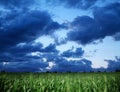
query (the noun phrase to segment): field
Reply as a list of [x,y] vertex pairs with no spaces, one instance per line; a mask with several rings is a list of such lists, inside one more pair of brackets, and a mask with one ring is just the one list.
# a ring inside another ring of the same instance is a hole
[[0,73],[0,92],[120,92],[120,73]]

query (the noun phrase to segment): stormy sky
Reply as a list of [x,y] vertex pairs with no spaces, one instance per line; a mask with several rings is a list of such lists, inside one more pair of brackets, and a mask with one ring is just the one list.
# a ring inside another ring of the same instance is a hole
[[120,70],[120,0],[0,0],[0,71],[17,72],[44,72],[49,71],[53,72],[55,71],[60,72],[64,72],[69,71],[74,72],[93,71],[97,69],[102,70],[111,71]]

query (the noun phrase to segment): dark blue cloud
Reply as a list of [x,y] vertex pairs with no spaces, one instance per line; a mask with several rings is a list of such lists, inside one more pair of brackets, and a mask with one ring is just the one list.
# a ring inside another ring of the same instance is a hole
[[59,72],[65,72],[69,71],[74,72],[79,72],[88,71],[86,72],[92,71],[92,62],[91,61],[86,59],[76,60],[68,60],[64,58],[62,58],[64,57],[58,54],[52,53],[53,54],[47,53],[43,55],[44,59],[45,57],[48,62],[52,61],[55,65],[50,69],[47,71],[56,72],[54,71]]
[[32,43],[28,43],[25,45],[21,46],[17,45],[17,46],[11,48],[10,50],[10,47],[8,51],[13,52],[13,53],[17,52],[20,53],[18,52],[23,53],[38,52],[36,51],[44,53],[49,53],[54,52],[54,53],[59,51],[56,49],[56,45],[55,44],[51,44],[44,48],[43,49],[43,45],[39,43],[40,44],[37,44],[33,45]]
[[[45,54],[43,53],[56,53],[60,52],[56,50],[56,46],[54,44],[50,44],[50,45],[44,48],[43,49],[43,45],[39,43],[40,44],[34,44],[34,40],[38,37],[44,35],[49,35],[53,33],[54,31],[55,30],[61,28],[62,26],[58,23],[52,20],[51,15],[46,12],[48,11],[35,10],[23,9],[23,7],[21,5],[22,10],[16,9],[17,5],[12,8],[8,8],[6,5],[8,2],[6,2],[3,4],[7,9],[7,11],[3,10],[1,10],[0,21],[0,61],[1,65],[5,62],[9,62],[9,64],[4,66],[0,66],[0,70],[4,68],[5,71],[31,71],[31,72],[39,70],[40,68],[45,70],[45,69],[48,65],[48,63],[43,62],[42,58],[44,57],[39,53]],[[33,55],[30,53],[38,53],[38,57],[37,55]],[[13,4],[12,2],[9,2],[9,3],[10,6],[10,3]],[[18,4],[20,3],[19,1]],[[22,4],[22,1],[21,2]]]
[[69,32],[68,35],[68,39],[72,41],[75,41],[79,43],[84,45],[95,41],[96,40],[100,40],[106,37],[107,36],[112,36],[119,32],[120,32],[120,16],[119,18],[120,14],[120,3],[113,3],[111,4],[110,4],[104,7],[101,7],[95,8],[93,13],[94,17],[95,18],[92,18],[88,16],[77,16],[79,17],[75,18],[73,22],[71,22],[71,25],[73,29],[73,31]]
[[[63,58],[63,56],[59,55],[59,51],[56,50],[56,46],[54,44],[50,44],[50,45],[44,48],[43,48],[42,44],[33,45],[30,43],[22,45],[19,44],[14,47],[10,48],[0,55],[1,56],[0,61],[0,70],[10,71],[15,72],[33,72],[40,71],[44,72],[45,71],[54,71],[63,72],[70,71],[74,72],[83,71],[91,71],[92,69],[91,65],[92,65],[91,61],[85,59],[79,60],[71,60],[69,61]],[[75,55],[73,54],[78,54],[78,57],[84,53],[85,52],[81,49],[83,48],[77,48],[75,52],[72,52],[72,56],[71,57]],[[48,66],[49,68],[49,62],[51,62],[51,61],[55,63],[55,66],[51,67],[51,69],[47,69]],[[30,53],[33,52],[40,52],[38,56],[32,56]],[[45,58],[46,60],[46,62],[42,59]],[[41,53],[43,54],[40,54]],[[7,64],[4,64],[5,63]]]
[[116,60],[105,60],[108,64],[107,70],[110,71],[120,70],[120,58],[118,57],[116,57]]
[[7,49],[6,49],[2,52],[0,54],[0,62],[19,62],[30,61],[28,60],[32,61],[28,58],[31,58],[26,56],[28,53],[35,52],[39,50],[40,50],[41,46],[42,45],[32,46],[29,44],[30,45],[26,45],[21,47],[17,46],[11,47]]
[[118,33],[113,36],[115,41],[120,41],[120,32]]
[[34,61],[27,61],[25,62],[11,62],[5,63],[5,62],[0,64],[1,68],[0,66],[0,70],[3,71],[3,70],[7,72],[41,72],[42,70],[46,70],[45,69],[48,65],[48,63],[46,62],[36,61],[32,62]]
[[5,12],[4,11],[0,17],[1,21],[0,19],[1,26],[0,24],[0,43],[1,47],[0,50],[1,48],[0,52],[1,51],[5,49],[15,45],[21,42],[29,42],[34,40],[39,36],[45,34],[43,35],[48,35],[52,33],[53,33],[54,30],[59,28],[61,27],[58,23],[53,21],[51,18],[51,17],[47,12],[41,11],[35,11],[37,10],[29,11],[17,11],[15,10],[13,14],[13,11],[7,13]]
[[120,32],[120,16],[119,18],[120,14],[120,3],[114,3],[110,4],[102,8],[97,8],[95,9],[93,15],[94,13],[94,17],[95,19],[99,24],[101,28],[100,30],[101,32],[101,37],[109,36],[113,35],[118,32]]
[[56,45],[55,44],[51,44],[43,49],[41,49],[41,52],[45,52],[49,53],[54,52],[52,53],[56,53],[60,52],[56,49]]
[[[42,71],[40,72],[48,71],[55,72],[53,71],[61,72],[65,72],[69,71],[74,72],[80,72],[87,71],[85,72],[96,71],[112,71],[119,70],[120,64],[120,59],[116,57],[116,60],[106,60],[108,63],[108,67],[107,69],[103,68],[99,68],[95,69],[92,68],[92,63],[91,61],[86,59],[76,60],[68,60],[64,58],[63,57],[63,56],[58,54],[58,52],[56,53],[57,50],[55,48],[57,47],[53,44],[50,44],[50,45],[44,48],[40,44],[38,48],[37,46],[39,45],[34,46],[27,45],[20,48],[23,48],[21,49],[16,47],[18,51],[18,53],[14,53],[14,55],[9,57],[8,58],[9,54],[6,53],[7,57],[6,55],[7,58],[2,62],[0,62],[0,70],[10,71],[17,72],[31,72]],[[27,53],[32,51],[42,51],[39,53],[43,53],[39,56],[26,56],[26,52]],[[79,56],[79,54],[85,52],[81,49],[83,48],[77,48],[75,52],[71,52],[73,53],[69,55],[72,57],[74,57],[74,55],[78,53],[78,58]],[[49,69],[46,68],[49,67],[49,62],[54,62],[55,65]],[[42,59],[45,58],[46,60],[46,62]],[[6,59],[11,60],[13,61],[7,61],[8,60]],[[6,63],[8,62],[8,64],[3,64]],[[13,50],[16,48],[12,49]],[[12,51],[15,52],[17,51]],[[53,52],[55,53],[50,53]],[[71,49],[70,51],[72,51]]]
[[25,8],[23,9],[30,7],[28,6],[32,5],[36,3],[35,0],[0,0],[0,6],[3,6],[5,8],[12,8],[10,9],[17,8]]
[[[11,72],[11,71],[14,72],[33,72],[40,71],[38,72],[42,71],[41,72],[47,71],[56,72],[54,71],[61,72],[65,72],[69,71],[74,72],[92,71],[92,66],[91,68],[92,62],[86,59],[78,60],[71,60],[69,61],[65,59],[57,54],[53,53],[44,53],[41,58],[40,56],[38,60],[38,58],[36,59],[32,57],[33,58],[28,57],[30,58],[26,60],[23,56],[24,60],[24,62],[0,62],[0,68],[1,72],[3,70]],[[49,69],[46,68],[49,67],[49,62],[52,62],[50,61],[54,62],[55,65]],[[46,59],[46,63],[44,60],[41,59],[44,58]]]
[[[64,28],[64,26],[59,24],[58,22],[51,22],[50,24],[46,26],[45,30],[49,30],[50,31],[46,32],[46,34],[50,34],[50,33],[55,32],[51,30],[55,30],[60,28]],[[51,31],[52,31],[53,32],[51,32]]]
[[[56,50],[56,46],[54,44],[50,44],[50,45],[44,48],[43,49],[43,45],[41,44],[32,45],[32,43],[28,43],[22,46],[17,45],[13,47],[7,49],[3,52],[1,52],[0,57],[0,62],[17,62],[32,61],[33,60],[34,62],[34,58],[36,61],[37,59],[42,60],[39,58],[43,58],[43,57],[40,53],[44,54],[45,53],[46,54],[47,53],[51,54],[50,53],[58,54],[59,52],[60,51]],[[36,54],[36,56],[32,56],[31,53],[38,53],[38,57]]]
[[91,65],[92,65],[91,61],[90,61],[86,59],[78,60],[72,60],[68,61],[64,59],[58,59],[57,63],[56,64],[51,70],[51,71],[64,72],[69,72],[67,71],[72,72],[79,72],[88,71],[86,72],[92,71],[92,69]]
[[54,4],[59,5],[64,5],[65,7],[76,8],[87,9],[94,5],[95,4],[97,0],[48,0],[50,1],[46,0],[46,2],[52,5]]
[[83,53],[84,55],[84,50],[81,49],[83,48],[76,48],[76,50],[74,51],[71,50],[73,49],[65,51],[61,54],[61,56],[66,57],[70,57],[71,59],[71,57],[75,58],[82,57]]
[[[59,52],[56,48],[55,44],[51,44],[48,46],[44,48],[42,44],[34,44],[34,40],[38,37],[42,36],[43,35],[50,35],[56,30],[60,28],[63,28],[64,26],[60,24],[55,21],[53,21],[51,16],[47,11],[37,10],[33,10],[32,7],[35,2],[35,0],[30,1],[28,0],[1,0],[0,3],[1,8],[0,13],[0,61],[1,65],[5,63],[3,62],[9,62],[9,64],[5,66],[0,66],[0,70],[1,69],[4,67],[6,71],[35,71],[39,69],[37,68],[43,68],[45,69],[48,65],[48,63],[43,62],[43,54],[52,53],[58,54]],[[39,55],[32,55],[32,53],[35,53]]]
[[74,30],[69,33],[68,32],[68,36],[69,40],[75,41],[79,43],[84,45],[85,44],[92,42],[100,37],[99,34],[100,36],[100,29],[98,24],[93,18],[86,16],[79,16],[76,18],[75,19],[71,24],[72,27],[75,27],[72,29]]

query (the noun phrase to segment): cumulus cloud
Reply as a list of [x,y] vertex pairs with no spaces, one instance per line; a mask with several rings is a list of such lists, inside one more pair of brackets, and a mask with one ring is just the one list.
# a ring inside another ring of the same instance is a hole
[[111,4],[110,4],[104,7],[99,7],[95,9],[94,8],[93,16],[94,14],[94,18],[92,18],[88,16],[77,16],[79,17],[75,18],[73,22],[71,22],[72,30],[74,31],[69,32],[68,35],[68,39],[72,41],[76,41],[77,43],[84,44],[82,45],[88,44],[95,41],[95,40],[99,40],[103,39],[107,36],[112,36],[119,32],[120,32],[120,12],[119,14],[120,10],[120,3],[113,3]]
[[115,41],[120,41],[120,32],[117,33],[113,36]]
[[67,71],[72,72],[81,72],[86,71],[87,72],[92,71],[92,61],[82,58],[80,59],[82,60],[73,60],[75,59],[71,60],[68,60],[66,59],[61,55],[53,53],[49,54],[51,53],[47,53],[43,54],[43,57],[46,58],[47,63],[48,62],[52,62],[55,64],[51,67],[52,68],[47,71],[56,72],[69,72]]
[[70,58],[68,57],[73,58],[71,57],[75,58],[82,57],[83,53],[84,55],[84,50],[81,49],[83,48],[76,48],[76,50],[75,51],[71,50],[73,49],[65,51],[60,55],[63,57],[67,57]]
[[71,23],[72,28],[73,26],[73,31],[70,32],[66,35],[68,35],[68,39],[72,41],[76,41],[78,43],[83,44],[83,45],[94,41],[94,40],[99,38],[99,32],[100,34],[99,30],[100,32],[99,27],[99,26],[96,21],[92,18],[88,16],[79,16],[72,22]]
[[[4,70],[9,72],[13,71],[11,72],[37,72],[35,71],[42,72],[49,71],[53,72],[57,71],[55,72],[66,72],[70,71],[71,72],[75,72],[92,71],[92,66],[91,68],[92,62],[86,59],[76,60],[69,60],[69,61],[66,59],[65,59],[57,54],[53,53],[49,54],[51,53],[42,53],[44,54],[40,57],[39,55],[39,58],[34,58],[34,55],[32,58],[32,56],[26,59],[25,57],[21,57],[25,60],[22,62],[13,62],[15,61],[11,62],[7,62],[9,63],[5,65],[2,64],[6,61],[2,62],[0,62],[0,70]],[[44,56],[45,62],[43,59]]]
[[60,52],[56,49],[56,45],[54,44],[50,44],[50,45],[46,47],[42,50],[41,51],[41,52],[45,52],[49,53],[54,52],[52,53],[56,53]]
[[116,57],[116,60],[105,60],[108,64],[107,70],[110,71],[120,70],[120,57]]
[[[9,72],[42,72],[47,71],[47,67],[49,67],[49,64],[50,60],[47,60],[46,58],[47,56],[45,55],[49,54],[51,55],[56,54],[56,56],[59,51],[56,50],[56,46],[54,44],[50,44],[49,46],[43,48],[43,45],[39,43],[40,44],[32,45],[32,43],[26,43],[28,44],[24,43],[25,44],[21,43],[19,44],[16,45],[16,46],[6,49],[6,51],[2,52],[0,55],[0,68],[1,72],[3,70]],[[9,64],[6,64],[7,63]]]
[[[10,12],[10,14],[6,14],[6,16],[1,16],[1,20],[2,24],[1,27],[2,29],[0,31],[1,32],[0,37],[1,40],[0,40],[0,44],[4,45],[2,46],[13,45],[17,43],[27,41],[34,40],[38,35],[43,34],[48,34],[48,32],[52,30],[53,28],[53,30],[58,28],[58,25],[53,27],[52,24],[57,23],[53,21],[50,16],[47,12],[39,11],[27,11],[25,12],[20,12],[14,13]],[[49,26],[49,30],[45,30],[48,28]],[[52,26],[50,29],[50,25]]]
[[31,61],[27,61],[25,62],[9,62],[8,64],[4,65],[2,64],[5,62],[1,63],[0,64],[0,70],[3,70],[7,72],[41,72],[42,70],[46,70],[44,69],[50,65],[46,62],[34,61],[35,62]]
[[67,71],[72,72],[79,72],[88,71],[86,72],[91,71],[92,71],[92,69],[91,65],[92,65],[91,61],[87,60],[88,59],[76,60],[70,60],[70,61],[63,59],[59,59],[55,62],[57,62],[55,66],[51,69],[51,71],[64,72],[69,72]]
[[[40,44],[33,45],[30,43],[24,45],[23,46],[17,45],[13,47],[6,49],[3,53],[2,51],[0,57],[0,62],[5,62],[3,61],[10,62],[19,62],[30,61],[34,60],[33,61],[38,59],[39,60],[43,60],[39,58],[43,58],[42,54],[46,53],[50,53],[48,54],[52,53],[56,53],[56,54],[60,52],[57,50],[55,45],[54,44],[50,44],[50,45],[44,48],[43,49],[43,45],[39,43]],[[31,53],[38,53],[33,55],[34,54]]]
[[[10,71],[17,72],[37,72],[35,71],[41,72],[48,71],[55,72],[53,71],[61,72],[65,72],[69,71],[74,72],[91,71],[92,71],[92,66],[91,68],[92,62],[90,61],[85,59],[79,60],[69,60],[65,59],[62,55],[59,55],[59,51],[56,50],[56,46],[54,44],[50,44],[49,46],[43,48],[43,45],[41,44],[37,45],[25,44],[21,44],[23,45],[18,44],[13,48],[9,48],[9,50],[3,54],[1,56],[0,61],[0,70]],[[74,51],[76,52],[72,52],[72,56],[70,57],[73,57],[78,54],[78,58],[80,54],[80,56],[85,52],[81,49],[83,48],[78,48]],[[3,66],[4,61],[9,63]],[[55,65],[50,66],[51,61]],[[26,54],[27,53],[29,54]]]
[[[101,8],[97,8],[95,9],[93,15],[94,13],[94,17],[95,19],[99,24],[101,28],[101,29],[100,32],[101,30],[101,35],[102,37],[114,35],[116,33],[120,31],[120,16],[119,18],[120,14],[119,11],[120,13],[120,3],[113,3],[111,4],[110,4],[106,6]],[[101,13],[102,11],[102,15]]]
[[56,29],[62,28],[63,25],[61,25],[57,22],[52,20],[52,16],[46,11],[31,9],[33,4],[35,3],[35,0],[30,1],[28,0],[1,0],[0,2],[0,6],[2,7],[0,11],[0,53],[0,61],[1,65],[5,62],[10,62],[8,65],[4,66],[0,66],[0,70],[1,69],[4,67],[6,71],[15,71],[13,70],[20,71],[35,71],[39,69],[37,68],[44,68],[48,67],[48,63],[45,63],[44,65],[43,56],[41,56],[45,53],[57,53],[59,52],[54,44],[50,44],[50,45],[44,48],[43,49],[43,44],[40,43],[34,44],[34,40],[38,37],[42,36],[43,35],[49,35],[53,33]]

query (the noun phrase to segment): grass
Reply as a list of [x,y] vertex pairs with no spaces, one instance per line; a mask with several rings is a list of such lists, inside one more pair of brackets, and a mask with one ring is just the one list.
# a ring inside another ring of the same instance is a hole
[[0,73],[0,92],[120,92],[120,73]]

